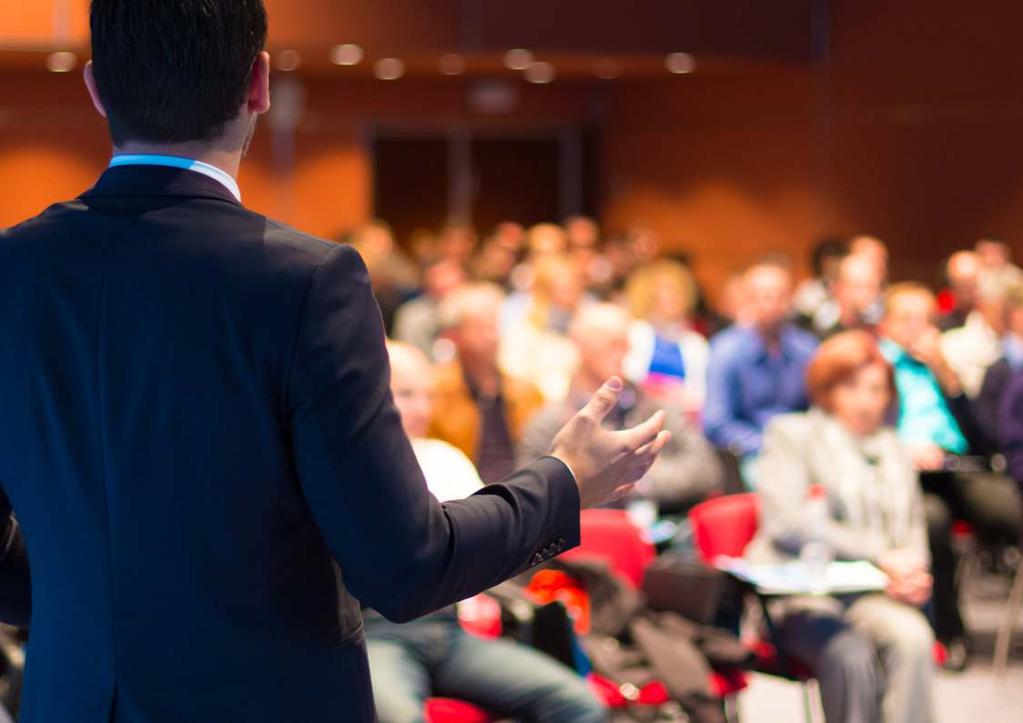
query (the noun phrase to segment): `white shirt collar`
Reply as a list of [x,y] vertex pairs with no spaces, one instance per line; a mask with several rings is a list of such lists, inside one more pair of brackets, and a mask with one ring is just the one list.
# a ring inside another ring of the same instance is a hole
[[133,165],[152,165],[183,169],[199,173],[215,180],[222,184],[241,203],[241,197],[240,188],[235,178],[222,169],[210,164],[192,159],[174,156],[154,154],[120,154],[114,156],[108,167],[115,167]]

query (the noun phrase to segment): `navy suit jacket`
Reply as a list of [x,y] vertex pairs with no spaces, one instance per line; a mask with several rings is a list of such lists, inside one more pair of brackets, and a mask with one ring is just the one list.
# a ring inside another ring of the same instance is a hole
[[[92,190],[0,235],[0,484],[21,525],[31,570],[31,622],[22,721],[211,721],[371,721],[374,716],[358,601],[402,622],[477,593],[578,543],[579,492],[568,468],[547,457],[465,501],[440,504],[430,495],[391,400],[383,329],[365,266],[352,248],[316,240],[243,208],[219,182],[194,172],[151,166],[108,169]],[[22,623],[29,609],[25,571],[10,529],[0,542],[0,614]]]

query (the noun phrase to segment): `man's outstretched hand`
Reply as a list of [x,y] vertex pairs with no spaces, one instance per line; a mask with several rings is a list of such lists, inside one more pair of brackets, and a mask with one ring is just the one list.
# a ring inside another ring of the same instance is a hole
[[620,431],[603,429],[602,421],[616,405],[623,386],[621,379],[613,378],[606,382],[580,411],[559,431],[552,444],[551,455],[565,462],[576,476],[582,508],[594,507],[626,494],[630,487],[645,475],[671,436],[669,432],[663,430],[666,415],[661,410],[639,426]]

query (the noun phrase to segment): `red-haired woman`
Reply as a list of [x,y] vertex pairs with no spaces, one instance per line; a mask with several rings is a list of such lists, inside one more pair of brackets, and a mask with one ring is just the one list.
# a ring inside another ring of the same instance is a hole
[[931,687],[933,634],[921,607],[929,600],[932,586],[922,497],[912,460],[886,421],[894,399],[893,372],[870,333],[855,331],[838,334],[822,345],[806,370],[808,389],[814,406],[809,412],[775,418],[766,430],[758,492],[762,499],[761,529],[748,555],[753,562],[777,562],[797,558],[804,542],[813,535],[803,510],[811,486],[824,488],[829,514],[826,536],[838,560],[869,560],[885,570],[891,581],[886,592],[853,596],[790,598],[780,605],[780,631],[789,653],[811,665],[818,677],[823,704],[828,722],[856,723],[883,720],[889,723],[925,723],[933,719]]

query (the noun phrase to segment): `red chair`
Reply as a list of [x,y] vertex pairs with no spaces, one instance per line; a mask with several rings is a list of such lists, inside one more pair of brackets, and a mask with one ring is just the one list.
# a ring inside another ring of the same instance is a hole
[[646,568],[654,559],[656,552],[652,544],[645,540],[637,527],[631,523],[624,511],[612,509],[591,509],[583,511],[581,518],[581,540],[579,546],[561,555],[561,559],[570,560],[574,558],[595,558],[608,560],[613,571],[621,575],[635,588],[641,587]]
[[[754,492],[716,498],[699,504],[690,511],[689,519],[693,529],[696,547],[703,561],[711,566],[718,556],[741,557],[757,532],[759,521],[759,499]],[[766,640],[758,640],[752,645],[758,661],[758,668],[763,672],[792,680],[803,685],[804,698],[807,720],[813,720],[807,684],[814,679],[813,670],[799,661],[778,656],[777,646]],[[940,643],[936,643],[934,650],[935,662],[940,666],[947,651]]]
[[[625,511],[606,509],[583,510],[581,521],[581,539],[580,546],[562,555],[562,559],[597,558],[607,560],[612,570],[620,575],[635,588],[641,587],[646,569],[656,556],[655,547],[643,537],[642,533],[629,519]],[[591,687],[609,708],[624,708],[631,704],[650,705],[662,705],[670,700],[664,685],[656,680],[640,690],[625,691],[610,680],[592,673],[589,677]],[[711,691],[725,702],[727,712],[734,707],[735,696],[749,684],[743,671],[713,672],[709,683]]]
[[440,698],[432,698],[427,702],[425,712],[425,719],[427,723],[492,723],[495,719],[483,710],[471,704],[462,701]]
[[741,557],[757,532],[759,513],[759,500],[753,492],[719,497],[699,504],[690,511],[688,518],[693,529],[695,543],[702,559],[708,564],[713,564],[714,559],[719,556]]

